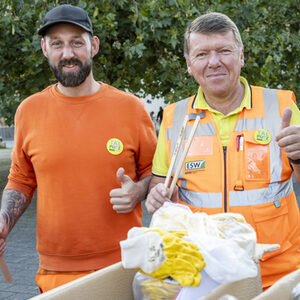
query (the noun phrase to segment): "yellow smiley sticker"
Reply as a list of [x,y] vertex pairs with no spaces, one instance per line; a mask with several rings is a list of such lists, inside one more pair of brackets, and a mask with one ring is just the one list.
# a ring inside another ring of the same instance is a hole
[[106,145],[108,152],[114,155],[118,155],[122,153],[123,149],[123,144],[119,139],[115,138],[111,138],[107,143]]
[[272,138],[271,139],[271,135],[269,131],[264,129],[259,129],[254,133],[254,137],[256,141],[260,144],[261,144],[265,145],[270,143]]

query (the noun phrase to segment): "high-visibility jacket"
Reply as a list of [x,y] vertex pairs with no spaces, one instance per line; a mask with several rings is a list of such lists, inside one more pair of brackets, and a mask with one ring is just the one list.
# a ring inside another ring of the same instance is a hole
[[[257,232],[257,243],[280,244],[280,249],[264,255],[261,260],[261,270],[263,287],[268,287],[283,276],[299,268],[300,264],[299,211],[292,183],[292,169],[286,155],[275,142],[275,137],[280,128],[282,113],[286,107],[290,107],[294,94],[290,91],[268,89],[251,86],[251,109],[244,109],[240,112],[233,131],[229,139],[227,147],[223,147],[215,124],[210,112],[193,108],[194,96],[166,107],[164,111],[164,127],[169,163],[177,141],[182,122],[186,114],[190,117],[184,136],[186,142],[197,114],[201,118],[191,145],[180,172],[177,184],[179,188],[178,194],[181,202],[191,207],[193,211],[205,212],[209,214],[226,212],[241,213]],[[183,144],[179,151],[178,157],[183,153]],[[176,170],[179,159],[177,160],[173,169]]]

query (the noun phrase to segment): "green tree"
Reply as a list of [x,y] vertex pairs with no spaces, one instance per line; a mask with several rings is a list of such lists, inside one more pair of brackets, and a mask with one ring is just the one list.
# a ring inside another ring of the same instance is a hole
[[300,90],[299,84],[300,30],[299,0],[245,0],[239,1],[209,0],[205,1],[195,0],[121,0],[67,1],[51,0],[46,2],[39,0],[5,0],[0,2],[0,54],[1,58],[0,79],[0,114],[6,117],[9,124],[13,123],[13,117],[17,106],[24,98],[44,88],[55,81],[49,69],[47,61],[43,56],[40,47],[40,38],[36,33],[41,24],[46,11],[59,4],[66,3],[77,5],[87,10],[92,20],[95,34],[101,39],[100,51],[94,60],[94,73],[96,78],[121,89],[127,89],[140,96],[149,95],[164,98],[166,103],[177,101],[196,92],[197,85],[187,72],[183,52],[183,35],[188,24],[199,15],[211,11],[221,12],[230,16],[239,27],[245,47],[245,66],[241,72],[251,84],[293,90],[296,94],[299,104]]

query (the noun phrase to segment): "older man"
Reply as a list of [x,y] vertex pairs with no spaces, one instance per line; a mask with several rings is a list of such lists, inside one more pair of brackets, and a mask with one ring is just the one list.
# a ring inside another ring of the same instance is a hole
[[[261,263],[262,280],[264,289],[271,286],[276,280],[300,267],[299,244],[299,213],[292,183],[293,170],[299,184],[300,180],[300,113],[296,105],[295,96],[291,91],[268,89],[249,85],[246,79],[239,75],[244,64],[243,44],[237,27],[228,16],[218,13],[208,13],[197,18],[189,26],[185,34],[185,56],[189,74],[199,83],[198,93],[190,98],[170,105],[165,109],[152,169],[153,177],[150,183],[150,192],[147,197],[146,206],[149,212],[153,213],[166,201],[171,201],[168,197],[169,190],[163,183],[165,179],[182,121],[187,114],[189,120],[184,138],[186,139],[197,115],[201,118],[191,145],[181,169],[177,183],[178,189],[171,197],[172,201],[177,201],[191,207],[193,211],[205,212],[209,214],[228,212],[241,213],[256,231],[258,243],[273,243],[280,244],[280,249],[263,256]],[[184,151],[182,146],[179,155]]]

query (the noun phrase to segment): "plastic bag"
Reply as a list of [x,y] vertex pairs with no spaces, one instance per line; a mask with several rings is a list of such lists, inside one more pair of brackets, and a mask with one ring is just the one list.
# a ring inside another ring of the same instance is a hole
[[181,286],[174,280],[170,279],[160,280],[150,276],[145,275],[139,272],[137,272],[132,283],[134,300],[173,300],[179,292]]
[[201,271],[202,280],[201,284],[197,287],[181,287],[181,288],[179,292],[175,298],[177,300],[184,300],[201,299],[199,298],[208,294],[208,293],[219,286],[221,284],[217,282],[210,278],[204,270]]

